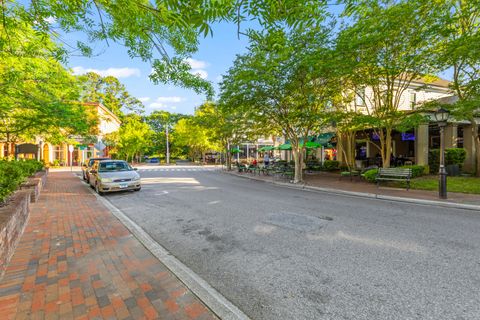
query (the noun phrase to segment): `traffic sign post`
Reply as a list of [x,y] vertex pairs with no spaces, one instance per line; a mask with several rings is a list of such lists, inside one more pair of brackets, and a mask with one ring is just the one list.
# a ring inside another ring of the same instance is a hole
[[73,155],[74,147],[73,145],[69,145],[68,148],[70,156],[70,163],[71,171],[73,171]]
[[103,151],[106,147],[106,146],[102,141],[98,141],[94,146],[95,149],[99,151],[99,156],[103,156]]

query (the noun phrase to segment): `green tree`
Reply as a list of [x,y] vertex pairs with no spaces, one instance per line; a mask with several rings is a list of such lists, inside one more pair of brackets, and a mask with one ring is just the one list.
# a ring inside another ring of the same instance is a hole
[[208,151],[220,151],[221,149],[218,145],[212,142],[209,138],[209,133],[207,129],[195,123],[193,119],[183,118],[178,121],[174,127],[174,132],[175,142],[177,146],[187,148],[189,157],[194,161],[199,160],[205,161],[205,153]]
[[370,124],[376,132],[380,139],[380,149],[384,167],[389,167],[392,148],[392,130],[400,128],[412,127],[424,118],[418,115],[410,116],[400,109],[402,97],[413,81],[436,72],[435,61],[438,57],[435,45],[439,38],[438,29],[433,22],[431,7],[422,6],[419,1],[412,0],[399,2],[391,1],[350,1],[346,8],[346,13],[351,14],[354,22],[340,32],[337,42],[337,51],[343,63],[342,70],[351,90],[363,100],[363,106],[370,117]]
[[15,142],[20,139],[29,139],[36,135],[66,137],[71,134],[87,134],[91,126],[95,123],[97,119],[89,116],[86,107],[78,103],[79,87],[76,80],[58,61],[61,51],[50,39],[39,34],[27,24],[6,16],[0,27],[0,137],[6,143]]
[[281,132],[291,144],[295,166],[294,182],[299,183],[303,181],[302,169],[304,152],[303,140],[326,124],[329,116],[329,98],[332,94],[332,82],[329,76],[330,66],[329,62],[332,57],[332,51],[329,47],[329,40],[330,30],[323,28],[287,33],[279,30],[266,33],[257,33],[253,35],[248,53],[237,57],[232,68],[230,68],[221,85],[221,104],[231,110],[235,109],[243,113],[245,118],[257,123],[273,132]]
[[116,116],[122,118],[125,113],[133,112],[141,115],[144,109],[142,102],[130,95],[130,94],[122,83],[116,78],[112,76],[102,77],[94,72],[90,72],[86,74],[78,77],[82,86],[81,101],[88,102],[100,102],[113,112]]
[[198,50],[198,36],[212,34],[211,23],[218,21],[230,21],[238,25],[238,34],[242,33],[241,24],[245,21],[256,19],[263,28],[270,28],[283,25],[293,28],[306,25],[314,25],[323,11],[323,6],[316,1],[266,0],[248,0],[244,1],[230,0],[198,0],[184,1],[172,0],[158,1],[88,0],[45,0],[17,1],[7,0],[1,2],[2,10],[0,16],[11,12],[44,34],[52,33],[62,41],[56,29],[60,28],[64,33],[80,32],[85,35],[86,41],[79,41],[73,46],[85,55],[93,55],[92,44],[103,40],[107,46],[111,41],[126,46],[130,57],[139,57],[143,60],[151,62],[154,69],[150,77],[155,83],[168,81],[181,86],[212,95],[213,91],[210,83],[190,73],[190,66],[184,61]]
[[169,152],[173,157],[177,157],[182,155],[182,148],[177,148],[174,141],[175,135],[173,135],[174,129],[177,122],[181,119],[188,117],[188,116],[181,114],[168,112],[168,111],[161,110],[159,111],[154,111],[149,115],[145,117],[145,121],[149,124],[152,129],[154,133],[152,137],[152,144],[149,149],[150,154],[156,153],[160,153],[164,154],[165,158],[167,157],[167,133],[168,131]]
[[200,126],[207,130],[209,140],[214,143],[220,146],[225,156],[226,163],[228,170],[231,170],[232,160],[232,156],[230,149],[235,145],[249,141],[253,141],[259,137],[267,135],[272,133],[271,129],[261,126],[244,115],[241,109],[237,108],[231,108],[222,104],[209,101],[204,103],[196,108],[195,114],[193,121]]
[[455,117],[459,120],[468,120],[471,125],[471,131],[463,133],[472,136],[475,142],[476,158],[475,173],[480,177],[480,133],[477,120],[480,116],[480,12],[480,0],[442,0],[437,2],[435,9],[438,18],[437,23],[443,37],[438,43],[438,49],[440,53],[438,62],[441,68],[453,71],[452,91],[458,98],[458,100],[453,106],[449,105],[445,106],[452,110]]
[[141,121],[139,117],[131,115],[132,116],[127,117],[117,133],[115,133],[108,138],[111,144],[115,145],[115,151],[120,157],[124,157],[126,161],[132,161],[136,158],[139,159],[141,153],[147,150],[151,142],[151,137],[154,133],[147,123]]

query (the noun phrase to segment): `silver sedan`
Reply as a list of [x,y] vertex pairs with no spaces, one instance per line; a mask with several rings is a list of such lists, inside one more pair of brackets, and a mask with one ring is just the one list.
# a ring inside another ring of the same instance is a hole
[[105,160],[96,162],[90,171],[90,176],[89,183],[96,191],[100,195],[106,192],[124,191],[128,190],[139,191],[141,188],[141,182],[139,174],[136,172],[136,168],[132,168],[126,161],[120,160]]

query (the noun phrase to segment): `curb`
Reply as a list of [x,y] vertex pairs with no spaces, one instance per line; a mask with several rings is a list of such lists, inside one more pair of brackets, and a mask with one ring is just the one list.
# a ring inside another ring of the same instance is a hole
[[325,193],[333,194],[374,199],[407,203],[412,203],[422,205],[436,206],[441,207],[476,211],[480,211],[480,205],[464,204],[452,202],[448,202],[401,197],[359,192],[349,191],[337,189],[302,185],[294,185],[282,182],[272,181],[262,179],[244,175],[241,175],[233,172],[223,171],[224,172],[231,175],[243,178],[268,183],[292,189],[314,191]]
[[[103,204],[142,244],[149,251],[162,263],[200,300],[220,319],[231,320],[249,320],[251,319],[237,307],[203,279],[180,261],[152,238],[151,236],[119,209],[106,199],[97,194],[88,186],[89,192],[95,196],[97,200]],[[80,180],[83,178],[77,176]]]

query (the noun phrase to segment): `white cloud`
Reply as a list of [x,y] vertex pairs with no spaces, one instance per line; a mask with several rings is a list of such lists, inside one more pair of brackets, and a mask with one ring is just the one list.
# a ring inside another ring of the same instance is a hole
[[156,102],[163,103],[179,103],[185,101],[186,99],[182,97],[176,96],[166,96],[162,97],[158,97],[156,100]]
[[154,102],[149,105],[150,108],[155,109],[164,109],[168,108],[165,104],[157,102]]
[[203,69],[209,66],[209,64],[205,61],[197,60],[192,58],[188,58],[184,60],[189,64],[192,69]]
[[125,78],[133,76],[135,76],[139,77],[140,75],[140,70],[136,68],[130,68],[126,67],[122,68],[95,69],[91,68],[85,68],[81,66],[77,66],[72,68],[73,74],[77,75],[84,74],[90,72],[94,72],[98,74],[103,77],[108,76],[113,76],[117,78]]
[[53,24],[57,21],[56,20],[54,17],[50,16],[46,18],[45,17],[44,21],[50,24]]
[[203,79],[205,79],[209,76],[208,75],[207,71],[206,71],[202,69],[195,69],[190,71],[191,74],[196,75]]
[[137,99],[142,102],[142,103],[147,102],[150,100],[150,97],[142,97]]
[[166,104],[159,102],[154,102],[150,104],[149,103],[149,108],[152,109],[158,109],[171,110],[173,111],[177,109],[177,106],[167,106]]

